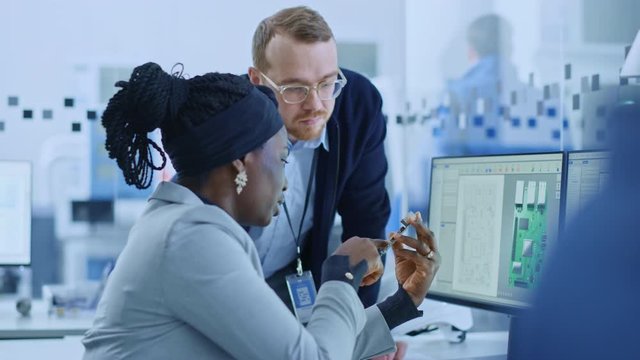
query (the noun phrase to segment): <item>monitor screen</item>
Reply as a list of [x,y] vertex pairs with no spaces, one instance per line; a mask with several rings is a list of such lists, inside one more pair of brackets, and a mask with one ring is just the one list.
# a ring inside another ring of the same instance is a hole
[[29,265],[31,261],[31,219],[32,173],[31,164],[26,161],[14,161],[0,160],[0,265]]
[[440,269],[429,291],[429,298],[505,312],[516,312],[527,307],[530,294],[535,287],[541,270],[545,253],[558,232],[560,219],[561,187],[564,161],[562,152],[554,153],[433,158],[429,211],[429,225],[435,234],[442,260]]
[[568,153],[567,166],[566,201],[565,217],[566,221],[571,221],[582,208],[599,192],[604,188],[610,177],[610,153],[606,151],[574,151]]

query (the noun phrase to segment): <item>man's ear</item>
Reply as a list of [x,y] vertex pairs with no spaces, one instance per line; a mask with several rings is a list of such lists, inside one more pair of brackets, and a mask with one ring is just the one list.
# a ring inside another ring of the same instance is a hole
[[468,60],[470,63],[474,63],[479,59],[479,55],[475,49],[473,47],[469,46],[467,49],[467,54]]
[[251,83],[254,85],[260,85],[261,83],[260,73],[259,70],[254,67],[249,67],[248,71],[248,75]]

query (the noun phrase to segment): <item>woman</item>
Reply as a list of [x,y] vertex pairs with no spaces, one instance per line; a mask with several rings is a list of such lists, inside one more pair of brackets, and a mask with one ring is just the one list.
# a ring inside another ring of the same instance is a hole
[[[283,169],[288,152],[286,133],[269,89],[253,87],[245,78],[227,74],[212,73],[186,80],[166,73],[157,64],[149,63],[135,68],[129,81],[116,83],[122,89],[111,99],[102,118],[107,134],[106,146],[110,157],[116,159],[128,183],[141,188],[150,186],[152,171],[164,167],[166,155],[146,134],[160,127],[164,147],[177,172],[177,182],[160,182],[141,217],[136,223],[110,277],[99,305],[94,325],[84,336],[85,359],[325,359],[365,358],[394,350],[389,328],[419,315],[416,308],[424,297],[440,260],[425,257],[434,248],[433,239],[417,218],[413,223],[420,239],[398,236],[395,245],[400,286],[396,295],[364,311],[355,291],[361,284],[373,282],[382,274],[382,267],[375,242],[355,237],[342,244],[323,266],[323,280],[311,318],[306,328],[301,325],[264,281],[255,245],[242,226],[249,225],[265,226],[277,212],[286,186]],[[154,164],[151,155],[153,148],[162,155],[162,165]],[[403,250],[402,243],[418,251]]]

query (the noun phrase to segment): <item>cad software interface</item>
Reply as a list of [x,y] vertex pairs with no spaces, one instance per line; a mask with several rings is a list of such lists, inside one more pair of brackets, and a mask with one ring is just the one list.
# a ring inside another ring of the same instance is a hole
[[559,227],[563,154],[559,153],[465,157],[435,158],[432,164],[432,175],[429,212],[429,225],[435,234],[442,258],[442,264],[430,292],[437,295],[486,304],[514,307],[526,307],[531,290],[536,286],[546,252]]
[[583,208],[605,187],[609,180],[610,176],[610,153],[605,151],[586,151],[584,152],[569,152],[567,162],[568,166],[567,171],[566,204],[566,220],[571,221],[579,211]]
[[9,161],[0,161],[0,265],[25,265],[30,263],[31,241],[31,166],[29,162]]

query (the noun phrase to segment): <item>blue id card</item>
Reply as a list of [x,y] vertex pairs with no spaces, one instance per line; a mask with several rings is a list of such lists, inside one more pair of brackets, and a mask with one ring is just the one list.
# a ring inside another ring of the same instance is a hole
[[304,271],[301,276],[294,274],[286,276],[286,280],[290,296],[294,307],[295,315],[302,324],[308,323],[310,319],[313,306],[316,300],[316,292],[314,280],[310,271]]

